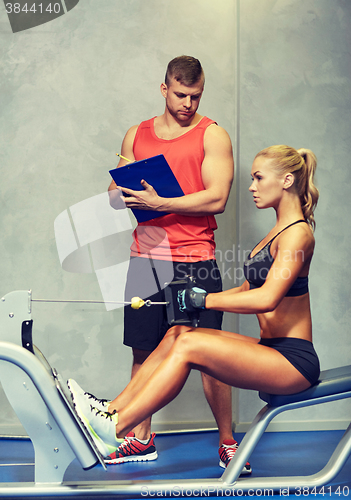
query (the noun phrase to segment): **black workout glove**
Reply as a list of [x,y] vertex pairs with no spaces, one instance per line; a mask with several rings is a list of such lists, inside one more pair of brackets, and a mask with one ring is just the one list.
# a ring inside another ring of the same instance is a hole
[[191,287],[193,288],[180,290],[179,289],[177,298],[179,306],[179,310],[182,312],[193,312],[198,309],[205,309],[205,304],[207,293],[205,290],[197,287]]

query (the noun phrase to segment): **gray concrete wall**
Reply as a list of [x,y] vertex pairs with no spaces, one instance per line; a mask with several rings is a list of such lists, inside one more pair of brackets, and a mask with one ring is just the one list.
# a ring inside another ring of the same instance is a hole
[[[76,274],[62,269],[55,242],[54,222],[63,212],[73,217],[70,207],[106,192],[111,179],[108,171],[117,164],[115,153],[120,152],[121,143],[127,128],[164,111],[164,100],[159,90],[169,60],[180,54],[194,55],[200,59],[206,73],[206,88],[200,110],[217,121],[234,137],[235,123],[233,94],[235,96],[234,54],[231,48],[235,46],[235,4],[228,2],[214,4],[208,1],[131,0],[81,0],[73,9],[49,22],[13,33],[4,5],[0,3],[1,97],[0,129],[1,183],[0,296],[17,289],[32,289],[34,298],[83,299],[103,300],[96,273]],[[102,397],[111,397],[124,387],[130,378],[131,359],[130,350],[122,345],[122,313],[120,309],[107,311],[104,305],[33,303],[34,341],[62,376],[75,378],[85,389]],[[211,412],[203,396],[199,373],[195,373],[189,381],[183,394],[171,405],[155,416],[154,421],[164,426],[214,425]],[[16,418],[2,395],[0,401],[0,428],[17,427]],[[232,237],[224,227],[217,237],[229,245]],[[230,228],[234,226],[234,213],[228,214]],[[125,246],[119,252],[125,255]]]
[[[79,0],[65,1],[66,13],[49,22],[13,32],[4,5],[0,5],[1,100],[0,127],[1,184],[0,295],[19,289],[33,289],[33,298],[84,299],[103,300],[96,273],[73,273],[62,269],[55,241],[54,222],[64,212],[72,219],[70,207],[106,192],[110,180],[108,170],[114,167],[125,131],[132,125],[162,112],[164,105],[159,89],[168,60],[183,53],[197,56],[202,62],[206,75],[206,87],[200,111],[214,119],[229,132],[234,145],[236,161],[236,181],[225,213],[218,217],[219,227],[217,234],[219,264],[225,275],[226,289],[240,282],[240,258],[267,232],[274,220],[273,212],[257,212],[248,191],[251,164],[255,154],[264,147],[278,143],[311,148],[319,159],[317,180],[321,195],[317,212],[316,251],[311,272],[311,289],[315,342],[324,369],[350,363],[350,271],[347,265],[350,239],[349,212],[350,165],[348,159],[350,127],[350,44],[351,3],[339,0],[245,0],[241,1],[179,0]],[[107,311],[104,305],[33,303],[34,339],[49,361],[65,377],[74,377],[86,390],[110,398],[128,382],[131,362],[130,351],[122,345],[122,312],[117,309]],[[197,372],[189,380],[183,393],[154,418],[156,429],[214,425]],[[302,410],[280,418],[277,428],[292,429],[316,425],[322,428],[343,426],[351,405],[341,402],[331,408]],[[244,428],[263,404],[254,392],[234,392],[234,420],[239,430]],[[225,315],[225,328],[248,335],[258,335],[256,318]],[[16,418],[0,392],[0,433],[22,433]]]
[[[322,370],[351,363],[350,314],[350,283],[351,273],[348,261],[351,240],[350,229],[350,163],[349,158],[351,121],[350,116],[351,94],[350,88],[351,58],[350,49],[351,3],[347,1],[309,0],[299,1],[277,0],[244,0],[240,4],[240,166],[238,195],[239,199],[240,243],[242,249],[249,250],[264,236],[274,222],[274,212],[257,212],[247,188],[250,182],[250,169],[254,155],[263,148],[273,144],[287,144],[297,148],[304,147],[312,149],[318,158],[316,181],[321,194],[316,213],[316,249],[311,268],[310,287],[315,347],[320,357]],[[345,402],[302,410],[279,417],[277,421],[303,421],[296,427],[315,425],[324,428],[332,421],[343,427],[350,416],[350,402]],[[250,422],[261,405],[255,394],[246,391],[240,394],[240,423]],[[256,318],[241,316],[240,321],[240,332],[249,335],[258,330]]]

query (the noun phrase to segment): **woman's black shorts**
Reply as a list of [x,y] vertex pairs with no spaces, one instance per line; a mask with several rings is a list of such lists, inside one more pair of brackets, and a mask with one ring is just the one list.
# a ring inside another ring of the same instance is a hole
[[319,360],[312,343],[304,339],[284,337],[280,337],[278,338],[264,338],[259,341],[259,344],[273,348],[282,354],[312,385],[316,383],[319,377],[320,371],[320,367]]

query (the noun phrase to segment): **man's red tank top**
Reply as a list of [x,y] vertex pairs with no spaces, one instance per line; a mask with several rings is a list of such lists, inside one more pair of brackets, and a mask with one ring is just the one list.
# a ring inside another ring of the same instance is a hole
[[[181,262],[193,262],[214,259],[215,250],[214,231],[217,227],[214,215],[197,217],[175,214],[169,214],[146,222],[139,223],[137,229],[134,233],[134,241],[131,248],[131,256],[142,255],[146,256],[152,246],[151,254],[153,258],[164,260],[171,260]],[[137,130],[133,146],[134,157],[137,161],[160,154],[164,155],[180,185],[185,195],[204,190],[201,174],[201,168],[204,157],[204,135],[208,126],[216,122],[204,116],[196,126],[184,134],[174,139],[166,140],[157,137],[154,130],[154,118],[141,123]]]

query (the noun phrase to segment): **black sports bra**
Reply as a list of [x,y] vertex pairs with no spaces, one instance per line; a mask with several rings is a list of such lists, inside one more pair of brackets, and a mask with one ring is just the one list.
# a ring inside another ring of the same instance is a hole
[[[250,289],[260,288],[265,282],[268,273],[274,261],[270,251],[271,245],[275,238],[288,228],[295,224],[302,222],[308,223],[304,220],[297,220],[286,227],[276,235],[256,254],[251,258],[249,257],[244,263],[244,274],[246,279],[250,285]],[[298,277],[286,294],[287,297],[298,296],[308,293],[308,276],[304,277]],[[252,250],[250,254],[251,255],[253,250]]]

